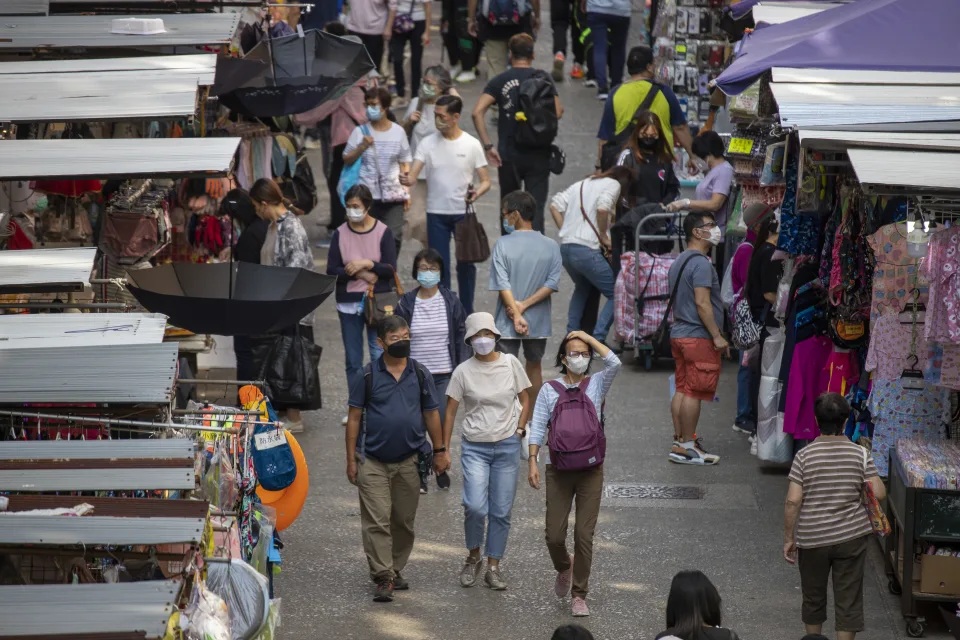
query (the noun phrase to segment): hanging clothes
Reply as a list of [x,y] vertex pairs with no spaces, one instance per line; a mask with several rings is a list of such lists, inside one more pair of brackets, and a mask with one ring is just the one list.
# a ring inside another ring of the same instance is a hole
[[871,307],[871,324],[880,313],[882,307],[888,307],[898,312],[903,309],[905,303],[912,301],[910,294],[915,288],[919,290],[919,302],[927,303],[929,288],[927,277],[921,272],[919,259],[911,257],[907,252],[906,223],[896,223],[882,227],[867,238],[875,256],[875,266],[872,280],[873,284],[873,291]]
[[960,344],[960,274],[960,226],[956,226],[933,235],[929,242],[927,259],[925,259],[923,272],[929,283],[929,304],[927,308],[924,336],[929,340],[955,344]]
[[[940,359],[939,348],[923,339],[923,325],[901,324],[899,317],[899,313],[891,310],[885,310],[873,322],[865,366],[866,371],[874,373],[874,379],[893,380],[900,378],[903,371],[916,364],[916,368],[923,370],[925,379],[933,384],[940,380],[940,368],[937,364]],[[917,363],[913,361],[912,355],[917,355]]]
[[786,392],[786,402],[784,408],[784,421],[783,432],[791,435],[797,440],[812,440],[819,436],[819,432],[814,413],[814,404],[818,396],[825,391],[828,383],[823,373],[834,346],[830,339],[824,336],[816,336],[795,344],[788,378],[789,382]]
[[901,438],[919,438],[930,441],[944,439],[946,432],[945,426],[950,420],[950,390],[927,383],[920,389],[905,389],[900,378],[893,380],[875,380],[867,406],[874,420],[874,431],[872,445],[873,458],[880,476],[885,477],[889,476],[889,450]]

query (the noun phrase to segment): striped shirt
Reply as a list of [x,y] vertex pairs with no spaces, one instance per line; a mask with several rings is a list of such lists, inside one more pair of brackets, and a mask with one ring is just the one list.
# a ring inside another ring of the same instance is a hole
[[872,457],[861,447],[846,439],[820,437],[796,455],[788,479],[802,486],[802,497],[796,539],[798,548],[814,548],[840,544],[872,533],[872,528],[862,502],[863,486],[867,479],[878,476]]
[[439,291],[429,299],[416,298],[412,315],[410,328],[411,342],[411,358],[424,365],[432,375],[450,374],[454,369],[450,354],[450,333],[446,303]]
[[344,153],[349,153],[361,145],[364,135],[363,131],[366,127],[375,143],[362,154],[359,181],[370,189],[374,199],[389,202],[397,202],[409,199],[405,188],[399,182],[400,170],[399,163],[412,163],[412,155],[405,130],[396,123],[391,123],[391,127],[384,131],[379,131],[368,124],[355,128],[347,141]]

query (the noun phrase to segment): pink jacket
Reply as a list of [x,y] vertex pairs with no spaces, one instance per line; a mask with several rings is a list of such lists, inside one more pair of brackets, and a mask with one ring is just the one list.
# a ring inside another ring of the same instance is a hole
[[345,92],[340,98],[326,102],[306,112],[293,116],[294,122],[299,125],[313,126],[330,116],[331,120],[331,141],[333,146],[338,146],[346,143],[350,135],[357,125],[367,122],[364,94],[367,78],[363,78]]

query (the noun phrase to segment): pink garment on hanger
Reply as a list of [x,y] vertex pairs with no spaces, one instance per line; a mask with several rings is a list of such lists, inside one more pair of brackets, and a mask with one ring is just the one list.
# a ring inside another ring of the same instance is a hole
[[925,336],[929,340],[960,345],[960,266],[960,225],[934,234],[929,243],[927,257],[924,261],[924,272],[929,280],[930,292],[926,317]]
[[960,345],[943,345],[939,385],[945,387],[955,390],[960,390]]
[[828,357],[824,370],[827,381],[826,391],[846,396],[850,388],[858,384],[860,373],[856,354],[852,351],[834,351]]
[[817,336],[797,343],[794,350],[788,379],[783,431],[793,435],[794,439],[812,440],[819,436],[819,432],[814,413],[814,404],[818,396],[827,389],[827,381],[824,369],[833,350],[833,346],[829,337]]
[[[912,324],[900,324],[899,314],[886,310],[872,323],[870,341],[864,370],[874,373],[876,379],[885,380],[899,379],[905,369],[915,365],[911,356]],[[928,370],[932,353],[936,350],[923,338],[923,326],[918,324],[916,340],[917,369]]]
[[871,307],[871,324],[875,321],[876,316],[880,314],[882,308],[888,307],[899,313],[904,304],[912,300],[911,292],[917,287],[920,291],[920,302],[926,304],[929,286],[926,275],[919,266],[919,260],[908,255],[906,244],[906,223],[894,223],[883,227],[867,238],[876,259],[873,278],[873,291]]

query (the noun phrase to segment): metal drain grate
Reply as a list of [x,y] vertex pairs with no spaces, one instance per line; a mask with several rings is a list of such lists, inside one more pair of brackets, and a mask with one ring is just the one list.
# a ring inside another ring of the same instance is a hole
[[695,486],[665,485],[631,484],[606,484],[604,488],[603,497],[607,498],[641,500],[646,499],[687,500],[699,500],[704,497],[705,491],[703,487]]

